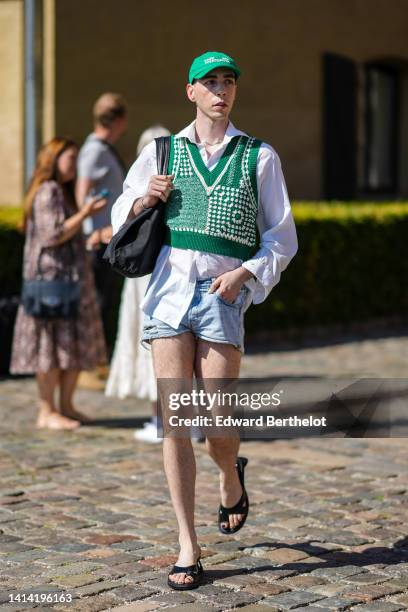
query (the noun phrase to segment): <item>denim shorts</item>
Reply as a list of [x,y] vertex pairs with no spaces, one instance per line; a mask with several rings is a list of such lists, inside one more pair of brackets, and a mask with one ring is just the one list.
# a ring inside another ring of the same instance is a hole
[[222,299],[217,293],[207,293],[213,279],[204,279],[196,282],[195,293],[187,311],[176,329],[166,323],[145,314],[143,323],[142,344],[148,343],[154,339],[172,337],[187,332],[193,333],[195,337],[211,342],[232,344],[244,354],[244,315],[247,295],[250,290],[243,284],[235,301],[231,304]]

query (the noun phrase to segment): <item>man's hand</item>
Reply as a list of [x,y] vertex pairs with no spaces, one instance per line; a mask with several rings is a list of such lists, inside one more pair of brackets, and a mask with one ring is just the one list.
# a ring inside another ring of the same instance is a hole
[[107,244],[110,242],[113,233],[111,224],[110,226],[103,227],[100,231],[100,235],[101,241],[103,244]]
[[209,293],[217,292],[219,296],[226,301],[232,304],[236,299],[244,282],[254,277],[246,268],[242,267],[242,266],[234,270],[224,273],[215,279],[209,289]]
[[142,208],[148,208],[153,207],[160,201],[166,202],[174,186],[173,183],[174,175],[153,175],[150,179],[146,195],[136,201],[133,206],[134,215],[140,213],[141,201],[143,204]]
[[91,233],[86,242],[86,248],[89,250],[93,250],[98,249],[101,243],[101,230],[98,229]]

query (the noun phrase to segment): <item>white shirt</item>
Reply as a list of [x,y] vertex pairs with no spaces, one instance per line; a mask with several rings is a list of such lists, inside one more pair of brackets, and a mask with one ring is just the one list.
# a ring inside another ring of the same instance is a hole
[[[245,306],[245,310],[253,300],[254,304],[264,301],[297,251],[298,246],[295,226],[279,158],[274,149],[263,142],[259,150],[256,171],[259,203],[257,217],[257,224],[260,236],[260,248],[252,258],[244,262],[236,258],[188,249],[182,249],[164,245],[161,250],[141,307],[145,313],[166,323],[175,329],[179,325],[190,304],[194,294],[196,280],[219,276],[242,265],[256,277],[245,282],[250,291]],[[113,206],[112,213],[113,234],[117,232],[126,220],[135,200],[145,195],[151,175],[157,174],[156,150],[154,141],[145,147],[130,169],[124,183],[124,190]],[[216,165],[233,136],[247,135],[229,123],[222,143],[208,156],[204,145],[196,142],[195,121],[178,133],[175,137],[187,137],[191,142],[196,143],[204,163],[211,172]]]

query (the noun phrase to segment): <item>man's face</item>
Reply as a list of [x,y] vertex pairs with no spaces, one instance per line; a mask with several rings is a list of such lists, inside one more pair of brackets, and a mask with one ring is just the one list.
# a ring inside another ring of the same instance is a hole
[[116,143],[123,134],[127,131],[128,123],[128,117],[127,112],[124,116],[115,118],[112,122],[109,129],[109,138],[112,143]]
[[199,110],[205,115],[214,120],[228,117],[232,109],[236,94],[236,78],[234,72],[226,68],[216,68],[203,77],[195,81],[194,84],[187,84],[187,95],[190,101],[195,102]]
[[116,119],[116,128],[118,133],[118,137],[119,137],[124,133],[127,131],[128,123],[128,117],[127,112],[124,116]]

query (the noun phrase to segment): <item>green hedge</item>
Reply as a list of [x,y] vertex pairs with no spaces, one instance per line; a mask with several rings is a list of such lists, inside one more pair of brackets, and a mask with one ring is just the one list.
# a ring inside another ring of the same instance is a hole
[[[405,315],[408,309],[408,249],[407,245],[408,227],[408,203],[349,203],[295,202],[293,206],[299,241],[299,252],[283,275],[280,283],[265,302],[249,309],[246,319],[248,331],[267,330],[278,331],[292,327],[297,327],[366,321],[373,318]],[[0,207],[0,284],[2,296],[19,294],[20,284],[23,237],[16,228],[21,218],[21,210],[9,207]]]
[[283,275],[280,283],[272,292],[270,298],[248,311],[245,325],[249,331],[266,330],[277,331],[291,327],[315,326],[366,321],[370,319],[405,315],[408,308],[408,292],[406,280],[408,275],[408,251],[407,247],[408,223],[408,203],[339,203],[306,202],[293,204],[300,250]]
[[23,220],[23,212],[22,208],[14,206],[0,206],[0,225],[3,226],[15,228],[21,224]]

